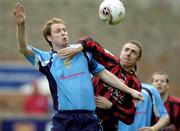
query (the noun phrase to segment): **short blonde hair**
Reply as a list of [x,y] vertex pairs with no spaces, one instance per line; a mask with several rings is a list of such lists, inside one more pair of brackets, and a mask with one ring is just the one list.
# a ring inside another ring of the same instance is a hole
[[142,44],[138,41],[134,40],[130,40],[125,44],[130,43],[136,45],[139,49],[139,54],[138,58],[142,58],[143,56],[143,48]]
[[43,27],[43,35],[46,40],[51,47],[52,47],[52,43],[47,39],[47,36],[51,36],[51,26],[54,24],[59,24],[57,23],[61,24],[66,25],[64,21],[59,18],[53,17],[53,18],[46,22],[44,26]]
[[158,75],[162,75],[166,77],[166,82],[169,83],[170,81],[168,74],[162,71],[156,71],[158,72],[154,72],[151,77],[151,84],[153,81],[153,76],[157,74]]

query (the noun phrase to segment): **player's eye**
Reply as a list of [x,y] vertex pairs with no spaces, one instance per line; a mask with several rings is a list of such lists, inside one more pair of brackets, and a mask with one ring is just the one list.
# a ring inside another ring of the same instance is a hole
[[66,28],[63,28],[63,31],[66,32],[67,32]]
[[55,33],[58,33],[62,30],[58,28],[58,29],[55,30]]
[[134,54],[136,54],[138,53],[134,50],[130,51]]
[[127,52],[129,51],[129,48],[127,48],[123,49]]

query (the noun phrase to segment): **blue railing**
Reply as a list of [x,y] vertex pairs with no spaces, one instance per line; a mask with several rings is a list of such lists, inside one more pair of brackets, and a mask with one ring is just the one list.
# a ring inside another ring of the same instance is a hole
[[41,73],[32,67],[22,66],[0,66],[0,90],[3,89],[16,89],[25,84],[30,83],[31,83],[33,79],[37,79],[43,76]]

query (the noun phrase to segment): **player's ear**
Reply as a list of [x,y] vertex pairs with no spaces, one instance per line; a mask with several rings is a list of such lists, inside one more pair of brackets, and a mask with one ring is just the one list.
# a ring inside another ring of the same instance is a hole
[[144,58],[141,57],[137,59],[139,60],[137,61],[140,61]]
[[52,41],[52,36],[48,35],[47,37],[48,41]]

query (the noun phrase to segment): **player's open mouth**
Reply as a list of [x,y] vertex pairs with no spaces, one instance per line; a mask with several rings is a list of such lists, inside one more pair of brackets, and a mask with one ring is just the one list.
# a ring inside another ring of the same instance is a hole
[[63,41],[67,41],[67,38],[63,38]]

